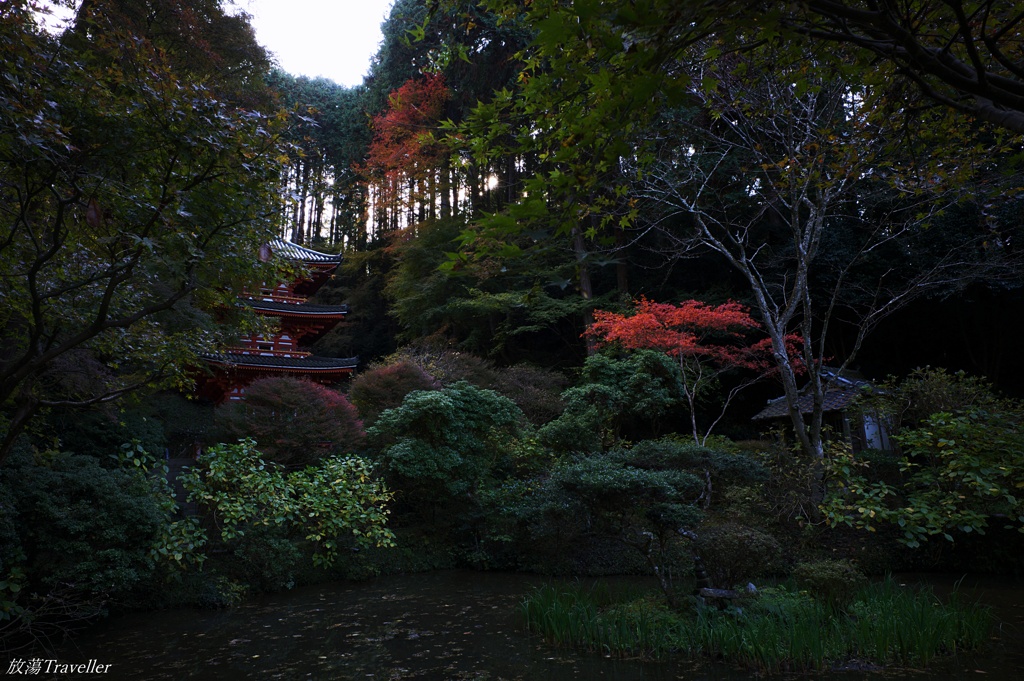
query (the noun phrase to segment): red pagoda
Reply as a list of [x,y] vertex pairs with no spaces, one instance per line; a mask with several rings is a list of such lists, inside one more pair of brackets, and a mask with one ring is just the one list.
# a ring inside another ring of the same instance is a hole
[[244,399],[245,387],[258,378],[286,375],[305,378],[322,383],[332,383],[353,374],[358,358],[337,358],[317,357],[305,349],[346,317],[348,306],[311,304],[307,301],[332,275],[341,262],[343,256],[323,253],[277,238],[261,249],[260,259],[269,259],[272,254],[303,266],[307,275],[289,282],[281,282],[272,288],[265,287],[256,295],[243,294],[239,300],[259,315],[276,318],[278,331],[269,337],[257,335],[241,338],[239,344],[222,352],[203,356],[211,372],[200,381],[199,396],[217,403]]

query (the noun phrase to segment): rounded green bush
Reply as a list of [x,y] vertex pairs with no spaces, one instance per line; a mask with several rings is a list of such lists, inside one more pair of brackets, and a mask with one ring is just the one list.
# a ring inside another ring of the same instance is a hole
[[782,550],[776,539],[768,534],[756,529],[733,523],[724,523],[701,528],[694,547],[703,560],[708,573],[715,587],[726,588],[749,581],[757,576],[777,572],[782,562]]
[[819,560],[797,564],[792,575],[798,586],[807,591],[817,600],[833,606],[842,607],[850,603],[858,591],[868,584],[866,576],[849,560]]

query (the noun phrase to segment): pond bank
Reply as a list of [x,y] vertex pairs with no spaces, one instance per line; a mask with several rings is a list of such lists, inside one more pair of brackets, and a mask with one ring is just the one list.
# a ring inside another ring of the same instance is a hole
[[[313,679],[441,680],[454,679],[552,681],[600,679],[620,681],[685,679],[695,681],[736,681],[753,678],[752,674],[723,665],[674,659],[658,663],[615,659],[554,648],[525,632],[516,617],[516,607],[526,592],[548,580],[536,575],[448,571],[379,578],[367,582],[325,584],[254,599],[238,607],[219,611],[179,610],[117,617],[61,648],[57,657],[74,664],[92,659],[112,666],[105,679],[172,680]],[[966,578],[960,589],[969,598],[977,596],[994,606],[1001,622],[999,648],[976,657],[946,660],[913,677],[923,681],[958,680],[1017,681],[1024,667],[1024,586],[1006,579]],[[879,678],[877,674],[863,671],[830,672],[827,678],[857,681]],[[921,577],[940,593],[952,587],[953,577]],[[610,581],[628,583],[635,578],[614,578]]]

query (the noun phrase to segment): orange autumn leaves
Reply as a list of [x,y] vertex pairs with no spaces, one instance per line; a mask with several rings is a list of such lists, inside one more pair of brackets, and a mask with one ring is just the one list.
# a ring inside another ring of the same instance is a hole
[[[713,366],[717,373],[733,369],[748,369],[765,376],[775,373],[775,364],[771,339],[763,337],[762,326],[751,317],[747,307],[733,301],[714,306],[695,300],[688,300],[678,304],[658,303],[642,297],[635,301],[635,311],[625,314],[599,310],[594,311],[595,321],[584,334],[597,340],[600,345],[615,344],[627,350],[651,349],[663,352],[678,359],[682,365],[697,363]],[[791,333],[784,338],[790,358],[799,357],[800,336]]]
[[385,191],[397,191],[402,184],[402,180],[420,182],[429,177],[441,164],[446,152],[445,146],[437,140],[434,133],[438,128],[450,93],[442,74],[428,74],[422,77],[411,79],[389,95],[389,108],[372,120],[374,135],[363,171],[383,185]]

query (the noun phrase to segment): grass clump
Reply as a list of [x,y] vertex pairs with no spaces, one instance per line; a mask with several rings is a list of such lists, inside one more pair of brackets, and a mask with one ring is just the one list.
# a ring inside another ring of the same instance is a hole
[[660,656],[673,651],[673,644],[679,634],[675,629],[683,624],[667,607],[663,606],[653,594],[617,599],[608,589],[598,585],[589,587],[576,583],[567,585],[546,585],[535,590],[521,603],[521,613],[529,630],[542,634],[548,641],[558,646],[580,648],[598,651],[606,654]]
[[807,593],[783,587],[763,589],[758,596],[723,610],[697,604],[682,611],[669,608],[652,595],[616,600],[603,590],[576,585],[540,587],[521,604],[527,627],[556,645],[592,650],[611,655],[659,657],[671,653],[719,659],[762,672],[805,671],[840,667],[852,661],[876,665],[926,665],[939,656],[977,649],[987,640],[993,619],[988,607],[966,602],[955,592],[946,602],[940,602],[930,590],[902,587],[889,579],[862,587],[847,607],[838,607],[829,599],[816,600]]

